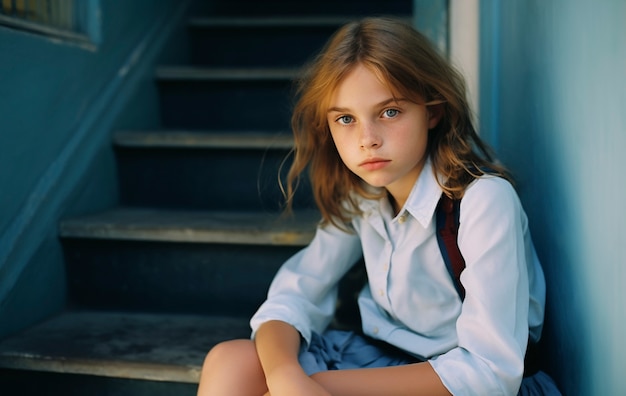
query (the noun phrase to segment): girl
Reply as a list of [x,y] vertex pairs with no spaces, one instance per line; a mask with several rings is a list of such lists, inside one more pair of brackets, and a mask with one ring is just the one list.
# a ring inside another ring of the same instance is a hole
[[[237,340],[220,343],[207,355],[201,377],[198,395],[300,395],[513,395],[522,392],[559,394],[550,379],[541,372],[525,379],[521,389],[527,343],[538,341],[543,325],[545,290],[544,277],[531,240],[525,214],[503,168],[492,161],[487,149],[473,128],[462,78],[429,44],[425,38],[409,26],[390,19],[374,18],[348,24],[335,34],[301,80],[292,120],[295,141],[295,157],[287,179],[288,205],[301,174],[308,169],[322,219],[312,243],[285,263],[272,282],[267,299],[252,318],[252,340]],[[442,194],[461,201],[457,242],[466,264],[460,280],[466,295],[461,299],[446,269],[435,234],[434,213]],[[369,280],[358,296],[363,332],[327,330],[334,314],[339,280],[362,255]]]

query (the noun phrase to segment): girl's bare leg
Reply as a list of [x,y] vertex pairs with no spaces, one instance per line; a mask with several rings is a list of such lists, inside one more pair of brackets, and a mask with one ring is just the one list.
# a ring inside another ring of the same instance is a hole
[[260,364],[254,343],[249,340],[234,340],[221,343],[212,348],[205,359],[202,370],[197,396],[221,396],[225,395],[240,396],[261,396],[268,392],[263,371]]

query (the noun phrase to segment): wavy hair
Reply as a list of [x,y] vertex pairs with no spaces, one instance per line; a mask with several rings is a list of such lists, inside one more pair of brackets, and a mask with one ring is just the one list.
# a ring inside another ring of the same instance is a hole
[[287,176],[285,194],[287,211],[291,210],[294,193],[303,174],[308,170],[315,201],[322,215],[323,223],[331,222],[340,227],[360,212],[355,194],[368,198],[379,198],[381,194],[375,192],[345,166],[340,157],[331,136],[327,118],[331,97],[347,74],[358,64],[364,65],[376,74],[391,90],[415,101],[439,102],[443,113],[438,125],[429,131],[427,152],[431,159],[434,172],[443,176],[442,190],[453,199],[461,198],[466,188],[472,180],[486,172],[510,179],[506,170],[495,162],[487,145],[480,139],[473,126],[463,78],[431,44],[427,38],[404,22],[388,18],[367,18],[344,25],[330,39],[320,53],[305,69],[296,85],[296,101],[291,122],[294,138],[293,161]]

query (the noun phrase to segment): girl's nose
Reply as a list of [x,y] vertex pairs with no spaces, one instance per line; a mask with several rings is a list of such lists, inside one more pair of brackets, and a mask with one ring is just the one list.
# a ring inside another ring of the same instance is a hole
[[360,147],[366,149],[373,148],[377,148],[383,143],[378,132],[374,125],[368,124],[362,127],[360,132]]

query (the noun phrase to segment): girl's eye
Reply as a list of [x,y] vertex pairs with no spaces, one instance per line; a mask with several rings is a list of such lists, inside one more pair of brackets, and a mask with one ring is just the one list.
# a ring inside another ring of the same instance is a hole
[[345,115],[340,117],[336,120],[336,121],[340,123],[345,125],[350,124],[353,120],[354,119],[350,116]]
[[383,113],[384,117],[388,118],[392,118],[396,117],[399,113],[399,110],[395,109],[386,109]]

